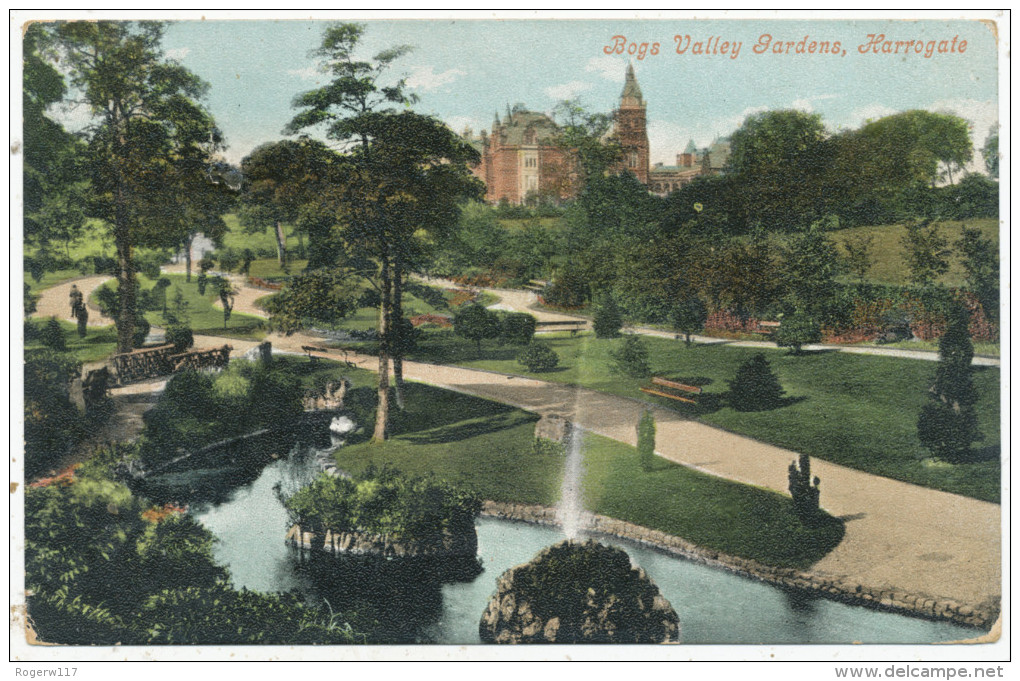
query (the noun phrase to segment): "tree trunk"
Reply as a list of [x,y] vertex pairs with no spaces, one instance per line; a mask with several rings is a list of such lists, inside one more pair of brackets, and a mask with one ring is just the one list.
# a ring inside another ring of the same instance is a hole
[[194,233],[189,233],[185,241],[186,280],[189,284],[191,280],[192,262],[192,245],[194,237]]
[[278,258],[280,266],[283,267],[286,263],[287,254],[286,249],[286,239],[281,221],[277,220],[275,223],[275,234],[277,242]]
[[379,346],[378,401],[375,428],[372,440],[376,442],[382,442],[387,439],[389,408],[389,312],[391,302],[391,274],[389,261],[384,257],[381,264],[381,271],[382,285],[380,293]]
[[131,352],[134,348],[133,339],[135,327],[135,275],[131,251],[131,244],[123,229],[118,229],[115,236],[118,262],[117,278],[120,302],[120,308],[116,322],[118,343],[118,352],[122,353]]
[[[398,256],[394,271],[390,326],[391,333],[402,334],[404,330],[402,315],[402,288],[403,270],[402,265]],[[392,361],[393,365],[396,403],[399,410],[403,411],[405,407],[404,394],[403,363],[404,341],[403,337],[397,337],[392,352]]]

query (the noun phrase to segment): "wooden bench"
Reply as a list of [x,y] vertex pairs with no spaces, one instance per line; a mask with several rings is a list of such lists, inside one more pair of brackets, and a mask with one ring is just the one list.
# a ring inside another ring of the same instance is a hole
[[703,391],[701,387],[684,384],[659,377],[653,377],[651,381],[654,387],[641,387],[640,390],[645,393],[693,404],[697,404],[697,395],[700,395]]
[[574,321],[536,321],[536,330],[541,329],[547,331],[561,329],[565,329],[570,331],[572,337],[577,335],[579,331],[583,330],[588,321],[585,320],[578,320]]
[[328,354],[329,350],[328,348],[321,346],[301,346],[302,351],[306,353],[311,363],[316,363],[319,358],[314,353]]
[[781,324],[782,323],[773,321],[763,321],[758,323],[758,333],[765,335],[770,335],[780,328]]

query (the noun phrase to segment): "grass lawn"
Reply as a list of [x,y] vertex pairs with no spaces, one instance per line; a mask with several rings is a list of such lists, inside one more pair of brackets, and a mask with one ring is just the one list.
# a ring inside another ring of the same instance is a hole
[[[831,518],[819,529],[805,530],[792,514],[789,498],[765,490],[708,476],[664,461],[648,474],[640,469],[636,448],[590,434],[585,441],[585,484],[588,510],[682,536],[705,547],[774,565],[804,567],[816,562],[836,545],[843,535],[843,524]],[[364,411],[358,420],[365,430],[353,444],[341,448],[335,455],[339,468],[352,472],[388,464],[411,474],[432,473],[492,500],[552,505],[558,501],[564,463],[563,456],[532,452],[535,415],[496,403],[411,382],[407,386],[408,411],[394,419],[394,437],[382,445],[368,442],[374,393],[370,387],[352,391],[352,398]]]
[[[214,287],[210,285],[206,287],[205,295],[198,294],[197,277],[193,276],[191,283],[185,282],[185,276],[180,274],[165,274],[172,283],[167,290],[168,303],[172,303],[177,290],[181,291],[187,304],[191,328],[195,334],[259,340],[265,337],[265,320],[258,317],[233,312],[224,329],[223,311],[213,306],[213,302],[218,300]],[[145,317],[152,326],[163,327],[165,323],[161,309],[145,311]],[[140,274],[138,278],[142,289],[151,289],[155,282]],[[116,286],[116,282],[109,282],[103,286]]]
[[[906,263],[902,240],[907,230],[901,225],[882,225],[850,228],[835,231],[831,233],[832,238],[841,246],[850,236],[863,235],[873,235],[871,254],[874,261],[870,270],[868,279],[876,283],[893,284],[909,284],[909,270]],[[963,226],[979,229],[984,237],[998,244],[999,240],[998,220],[991,218],[982,218],[963,221],[940,222],[942,236],[948,239],[953,255],[950,259],[950,269],[946,274],[939,278],[937,282],[952,286],[961,286],[964,282],[965,274],[955,244],[961,237]]]
[[[103,360],[116,352],[117,342],[116,326],[88,327],[86,338],[82,339],[78,336],[76,324],[62,320],[58,320],[63,331],[67,351],[79,361],[85,363]],[[25,351],[44,348],[38,338],[25,344]],[[32,321],[40,330],[49,321],[45,319],[40,319]]]
[[550,372],[530,373],[514,360],[519,349],[485,343],[480,357],[474,344],[443,330],[428,335],[413,358],[534,377],[542,380],[579,385],[596,390],[655,403],[737,433],[846,466],[932,488],[997,502],[1000,496],[1000,430],[999,369],[976,367],[974,380],[980,398],[977,405],[979,425],[985,439],[977,444],[975,463],[949,465],[931,461],[916,435],[916,419],[926,399],[936,366],[934,362],[823,351],[796,356],[780,350],[763,350],[787,393],[784,406],[765,412],[739,412],[728,404],[728,385],[740,364],[761,350],[720,345],[695,345],[688,349],[682,342],[645,336],[653,374],[703,386],[699,405],[689,405],[639,392],[646,380],[616,375],[611,370],[610,351],[623,342],[617,339],[597,339],[588,333],[571,339],[567,334],[542,335],[537,341],[549,345],[560,357],[560,367]]

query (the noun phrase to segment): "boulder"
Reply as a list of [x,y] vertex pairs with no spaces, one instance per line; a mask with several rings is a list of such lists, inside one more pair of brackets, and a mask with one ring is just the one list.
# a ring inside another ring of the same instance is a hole
[[536,425],[535,430],[535,439],[547,439],[555,442],[566,443],[571,433],[572,426],[570,421],[558,415],[552,414],[547,414],[542,416]]
[[679,642],[679,617],[654,583],[640,567],[632,565],[628,554],[622,550],[590,541],[567,540],[543,550],[530,562],[510,569],[497,579],[497,589],[481,618],[479,629],[483,643],[636,643],[640,644]]
[[242,355],[242,359],[253,361],[259,361],[267,364],[272,362],[272,346],[269,341],[265,341],[251,348]]

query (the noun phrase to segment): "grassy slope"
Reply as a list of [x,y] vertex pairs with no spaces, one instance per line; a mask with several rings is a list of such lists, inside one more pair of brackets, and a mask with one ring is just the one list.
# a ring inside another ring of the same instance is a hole
[[680,341],[645,337],[654,374],[702,384],[705,391],[697,407],[640,393],[639,388],[647,381],[612,374],[609,352],[623,341],[595,338],[590,335],[539,337],[560,356],[560,369],[533,375],[515,361],[516,348],[484,347],[480,359],[473,344],[443,332],[423,343],[418,358],[529,376],[543,380],[575,384],[613,394],[654,402],[741,434],[864,471],[986,500],[998,501],[1000,480],[999,444],[1000,436],[999,369],[978,367],[975,372],[980,429],[986,438],[978,444],[983,461],[952,466],[932,462],[916,436],[916,421],[935,371],[934,362],[830,352],[793,356],[784,351],[764,350],[787,393],[787,405],[767,412],[738,412],[727,404],[728,381],[733,378],[739,365],[760,350],[721,346],[694,346],[688,350]]
[[[264,319],[240,313],[232,313],[225,330],[222,310],[213,307],[213,302],[218,299],[213,287],[209,284],[204,295],[199,295],[195,275],[190,283],[186,283],[184,275],[170,274],[165,276],[172,282],[167,291],[168,305],[172,304],[177,288],[181,290],[188,305],[188,313],[192,330],[196,334],[258,339],[264,338],[265,333],[262,327]],[[146,311],[145,316],[151,325],[160,327],[165,324],[161,309]],[[154,282],[143,275],[138,275],[142,289],[152,288]],[[115,286],[115,282],[109,282],[104,286]]]
[[[804,567],[813,563],[834,547],[842,536],[842,524],[832,520],[817,530],[804,530],[791,513],[789,498],[763,490],[709,476],[663,461],[652,472],[641,471],[635,448],[598,436],[587,436],[585,443],[585,487],[589,510],[676,534],[709,548],[775,565]],[[371,465],[391,465],[410,474],[432,473],[470,489],[487,499],[553,505],[558,499],[564,461],[561,456],[531,452],[535,415],[485,400],[413,383],[408,385],[408,412],[394,419],[395,436],[383,445],[362,441],[337,450],[336,459],[340,468],[354,472]],[[372,402],[372,389],[364,388],[355,399],[367,408]],[[368,411],[358,419],[370,430]]]
[[[65,342],[67,351],[81,362],[92,362],[102,360],[116,352],[117,342],[116,328],[112,326],[98,327],[90,327],[84,340],[77,335],[77,325],[66,321],[58,320],[64,333]],[[36,339],[25,344],[26,351],[45,347]],[[34,324],[41,329],[48,320],[34,320]]]
[[[868,278],[875,283],[894,284],[909,284],[909,270],[906,264],[902,239],[907,232],[902,225],[882,225],[852,228],[834,231],[831,236],[839,244],[844,243],[848,237],[859,235],[872,235],[874,239],[871,251],[874,260]],[[988,238],[997,244],[999,240],[998,220],[990,218],[983,218],[957,222],[952,221],[940,223],[942,235],[947,238],[954,254],[950,259],[951,265],[950,270],[939,279],[940,283],[953,286],[963,285],[965,274],[954,244],[961,238],[963,226],[980,229],[984,238]]]

